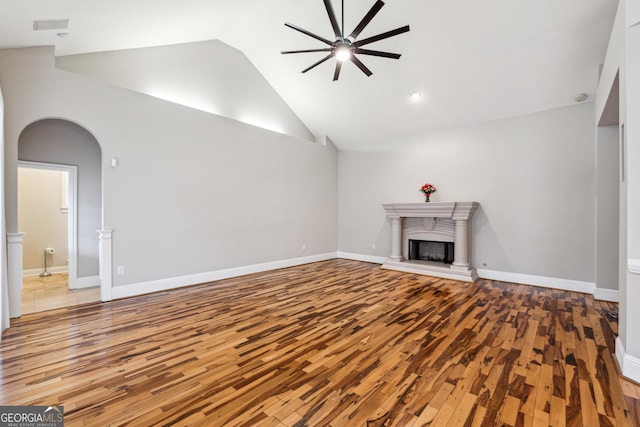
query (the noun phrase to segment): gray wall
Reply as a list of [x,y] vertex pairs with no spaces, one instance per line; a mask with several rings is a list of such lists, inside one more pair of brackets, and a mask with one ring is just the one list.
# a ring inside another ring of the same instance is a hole
[[340,151],[339,164],[339,250],[343,252],[386,257],[390,250],[390,227],[381,204],[395,202],[423,202],[423,195],[417,190],[426,182],[434,184],[439,191],[432,195],[432,201],[477,201],[481,205],[473,220],[472,230],[473,236],[472,262],[475,267],[496,271],[593,282],[594,236],[594,130],[593,103],[579,105],[460,128],[397,142],[397,149],[390,151]]
[[56,58],[56,66],[64,70],[89,76],[102,81],[160,98],[282,133],[313,141],[313,135],[247,58],[243,53],[217,40],[193,43],[65,56]]
[[[5,152],[8,230],[15,231],[17,139],[27,124],[46,117],[68,118],[90,130],[102,147],[104,228],[113,230],[113,267],[125,266],[125,275],[113,275],[115,287],[282,260],[334,253],[337,247],[337,151],[331,144],[324,146],[137,93],[56,69],[52,49],[0,50],[0,78],[7,108]],[[117,168],[108,167],[112,158],[120,160]]]
[[596,192],[595,267],[595,282],[597,287],[603,289],[618,289],[619,275],[619,204],[620,196],[619,185],[620,181],[619,158],[619,128],[617,124],[609,126],[597,127],[596,132],[597,137],[596,146]]
[[99,251],[99,242],[97,230],[101,230],[102,190],[101,151],[96,139],[88,131],[73,123],[63,120],[49,119],[35,122],[24,129],[19,138],[18,149],[18,156],[19,160],[70,165],[77,165],[78,196],[77,203],[78,213],[78,252],[77,277],[90,277],[99,275],[98,255]]

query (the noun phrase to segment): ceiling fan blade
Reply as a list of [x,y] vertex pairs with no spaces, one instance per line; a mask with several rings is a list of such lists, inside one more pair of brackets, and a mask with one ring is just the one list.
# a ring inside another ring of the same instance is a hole
[[351,61],[364,73],[368,76],[372,76],[372,72],[357,58],[353,55],[350,57],[350,61]]
[[336,61],[336,66],[334,74],[333,81],[337,81],[339,77],[341,69],[342,63],[342,61]]
[[302,73],[305,73],[310,70],[321,64],[329,59],[334,56],[333,53],[331,53],[322,59],[318,61],[309,67],[303,70]]
[[369,11],[349,36],[350,40],[355,40],[363,29],[364,29],[375,16],[384,5],[384,1],[378,0],[372,7]]
[[358,47],[378,41],[404,33],[410,31],[409,25],[402,27],[364,39],[357,41],[352,44],[354,47]]
[[286,26],[302,33],[318,40],[330,46],[334,43],[322,37],[308,31],[293,24],[287,22],[285,25]]
[[392,53],[366,49],[356,48],[354,51],[354,53],[387,58],[398,59],[401,57],[401,54]]
[[302,50],[286,51],[282,51],[281,54],[292,54],[301,53],[320,52],[329,52],[333,49],[331,48],[324,48],[320,49],[314,49]]
[[338,24],[334,9],[333,8],[331,4],[330,0],[324,0],[325,7],[327,11],[331,24],[332,27],[336,38],[342,38],[342,33]]

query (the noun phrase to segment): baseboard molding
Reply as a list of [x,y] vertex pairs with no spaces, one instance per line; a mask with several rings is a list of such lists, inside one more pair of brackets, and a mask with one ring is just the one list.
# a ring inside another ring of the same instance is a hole
[[96,287],[100,286],[100,275],[95,275],[97,276],[80,277],[76,279],[76,289],[88,288],[92,287]]
[[112,289],[112,299],[118,299],[141,295],[205,283],[230,278],[300,265],[337,258],[336,252],[322,254],[272,262],[214,271],[201,273],[171,278],[120,286],[114,286]]
[[640,383],[640,359],[633,356],[627,355],[621,340],[618,336],[615,342],[615,355],[621,370],[623,376],[635,382]]
[[383,264],[388,258],[384,257],[369,255],[360,254],[343,252],[338,251],[337,256],[338,258],[354,260],[379,264]]
[[618,290],[614,290],[599,288],[595,287],[593,295],[596,300],[598,300],[619,303],[620,301],[619,292]]
[[[523,284],[576,292],[591,294],[597,299],[606,301],[619,302],[619,291],[606,289],[597,288],[593,282],[588,282],[557,278],[507,272],[483,269],[477,269],[478,276],[485,279],[496,280],[513,283]],[[339,251],[336,255],[341,258],[374,263],[383,264],[387,261],[387,257],[382,257],[362,254],[343,252]],[[455,281],[460,279],[452,277]]]
[[[112,299],[119,299],[193,285],[240,276],[337,258],[348,259],[379,264],[383,264],[388,258],[376,256],[338,251],[337,253],[329,253],[240,267],[177,277],[114,287],[112,289]],[[597,299],[614,302],[619,302],[619,292],[615,290],[602,289],[596,288],[594,283],[573,280],[523,274],[482,269],[478,269],[477,273],[480,278],[530,285],[591,294]],[[78,288],[99,286],[99,275],[86,278],[78,278]]]
[[[22,272],[23,277],[31,277],[38,276],[45,271],[41,268],[37,268],[39,269],[31,269],[23,270],[23,274]],[[61,266],[57,267],[48,267],[47,270],[50,273],[54,274],[63,273],[67,273],[68,271],[68,267],[66,266]]]
[[569,291],[593,294],[596,288],[594,283],[574,280],[524,274],[482,269],[478,269],[477,271],[480,278],[523,284]]

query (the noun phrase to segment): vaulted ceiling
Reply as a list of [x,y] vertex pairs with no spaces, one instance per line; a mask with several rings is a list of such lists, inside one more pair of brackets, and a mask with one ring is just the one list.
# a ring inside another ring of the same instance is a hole
[[[331,40],[333,32],[322,0],[109,0],[0,0],[0,48],[55,45],[57,56],[218,39],[242,51],[314,134],[329,136],[341,149],[359,149],[382,146],[432,131],[571,105],[578,93],[586,93],[592,98],[598,75],[598,67],[603,61],[617,5],[616,0],[389,0],[360,35],[364,38],[409,24],[410,32],[371,44],[367,48],[403,54],[399,60],[365,56],[359,57],[374,74],[368,78],[350,62],[343,66],[339,81],[332,81],[335,64],[332,59],[304,74],[300,72],[327,54],[321,53],[281,55],[279,51],[325,47],[321,42],[285,27],[284,22],[290,22]],[[345,0],[344,17],[346,33],[350,32],[373,5],[376,0]],[[59,37],[56,30],[33,31],[33,20],[70,18],[69,37]],[[420,91],[424,96],[415,102],[409,98],[413,91]],[[336,13],[342,15],[341,1],[333,0]]]

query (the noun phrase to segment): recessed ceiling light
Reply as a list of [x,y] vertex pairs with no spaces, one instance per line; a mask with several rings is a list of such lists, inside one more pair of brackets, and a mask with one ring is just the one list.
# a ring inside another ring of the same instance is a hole
[[413,91],[410,96],[411,100],[415,100],[414,101],[418,100],[422,97],[422,93],[419,91]]

